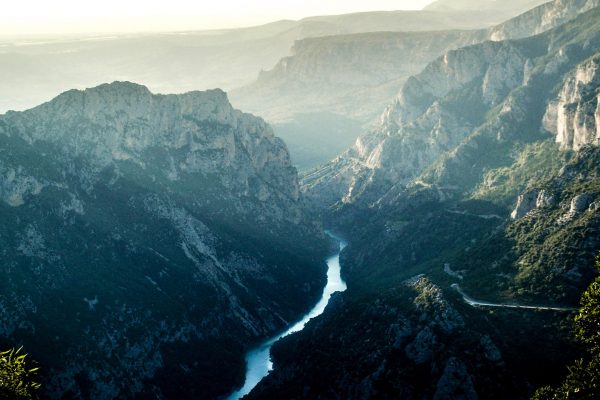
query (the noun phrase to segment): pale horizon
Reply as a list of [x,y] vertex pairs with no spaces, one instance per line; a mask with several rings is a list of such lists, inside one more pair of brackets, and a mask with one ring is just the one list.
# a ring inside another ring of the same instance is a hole
[[374,0],[367,2],[363,0],[290,0],[283,2],[276,0],[257,0],[250,2],[239,0],[223,0],[207,5],[200,2],[187,0],[174,0],[167,2],[156,0],[136,0],[122,1],[116,0],[94,1],[57,0],[53,1],[33,0],[24,0],[4,5],[0,17],[0,36],[6,37],[75,34],[129,33],[228,29],[255,26],[281,20],[297,20],[311,16],[344,14],[358,12],[404,10],[419,10],[435,0]]

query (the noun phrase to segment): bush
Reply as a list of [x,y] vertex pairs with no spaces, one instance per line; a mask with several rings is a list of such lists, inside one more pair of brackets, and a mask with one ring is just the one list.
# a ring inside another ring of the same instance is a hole
[[4,400],[27,399],[37,399],[37,392],[41,385],[37,381],[37,372],[39,368],[35,367],[33,361],[26,360],[27,354],[21,353],[22,347],[15,350],[14,348],[0,353],[0,399]]
[[[597,277],[583,294],[581,298],[581,307],[575,318],[575,330],[577,339],[586,345],[588,355],[587,360],[578,360],[568,368],[569,373],[561,385],[555,388],[549,386],[539,389],[531,399],[536,400],[567,400],[574,399],[589,400],[598,399],[600,391],[600,277]],[[596,261],[596,266],[600,271],[600,256]]]

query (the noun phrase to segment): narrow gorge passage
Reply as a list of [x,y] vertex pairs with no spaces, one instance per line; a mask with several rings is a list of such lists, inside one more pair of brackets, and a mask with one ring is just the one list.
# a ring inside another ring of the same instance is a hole
[[301,331],[310,320],[319,316],[323,313],[333,294],[337,292],[342,292],[346,290],[346,285],[341,276],[341,271],[339,259],[341,251],[346,247],[347,243],[342,240],[331,233],[327,232],[328,235],[339,242],[339,248],[336,254],[328,258],[327,284],[319,301],[301,320],[293,325],[284,332],[264,342],[255,348],[250,350],[246,355],[246,363],[247,367],[245,381],[243,387],[230,395],[226,400],[238,400],[252,391],[256,385],[272,371],[273,366],[270,354],[271,347],[279,340],[291,334]]

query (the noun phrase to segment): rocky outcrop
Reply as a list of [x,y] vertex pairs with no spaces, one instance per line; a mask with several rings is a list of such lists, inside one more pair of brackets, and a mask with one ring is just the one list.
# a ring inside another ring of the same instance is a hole
[[596,206],[594,203],[595,197],[596,197],[594,193],[584,193],[576,196],[571,199],[568,205],[568,211],[557,221],[561,224],[571,221],[587,211],[596,212]]
[[580,195],[575,196],[571,201],[569,213],[575,215],[580,213],[586,211],[593,202],[594,198],[593,194],[589,193],[585,193]]
[[512,211],[511,216],[512,219],[517,219],[521,218],[531,211],[537,207],[538,191],[532,191],[525,194],[519,195],[515,209]]
[[314,301],[324,280],[322,260],[327,250],[320,226],[305,213],[299,194],[298,180],[286,148],[262,119],[234,110],[221,90],[173,95],[154,95],[145,87],[127,82],[117,82],[82,91],[69,91],[34,109],[0,115],[0,213],[5,227],[0,234],[3,268],[0,274],[0,331],[3,340],[24,344],[49,373],[44,384],[48,398],[81,397],[100,399],[144,397],[180,398],[187,397],[217,398],[241,382],[245,347],[285,326]]
[[546,190],[532,190],[518,196],[517,203],[511,214],[511,218],[514,220],[522,218],[533,210],[552,207],[556,204],[555,196],[551,194]]
[[556,100],[549,104],[544,119],[544,128],[556,135],[556,141],[560,144],[562,149],[569,149],[578,150],[583,146],[590,144],[600,145],[600,57],[595,57],[577,66],[566,80]]
[[556,202],[556,200],[555,196],[548,191],[546,190],[541,190],[538,195],[537,199],[536,200],[536,208],[548,208],[554,206]]
[[418,276],[406,282],[407,286],[415,290],[418,294],[415,298],[414,302],[415,306],[423,315],[422,320],[430,321],[432,327],[434,326],[440,329],[444,332],[448,334],[452,333],[464,325],[464,321],[461,316],[450,304],[445,298],[441,289],[427,278],[423,276]]

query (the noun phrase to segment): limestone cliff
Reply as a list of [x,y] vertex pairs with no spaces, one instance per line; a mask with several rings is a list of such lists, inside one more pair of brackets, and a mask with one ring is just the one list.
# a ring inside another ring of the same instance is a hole
[[234,110],[221,90],[173,95],[155,95],[142,86],[126,82],[117,82],[81,91],[69,91],[34,109],[0,115],[0,200],[2,265],[0,291],[0,341],[23,343],[48,372],[44,386],[50,398],[83,397],[99,399],[198,396],[214,399],[241,382],[245,347],[287,325],[314,301],[324,280],[322,259],[327,251],[324,236],[315,222],[306,216],[299,196],[298,179],[284,144],[262,119]]
[[[475,113],[493,108],[513,89],[522,84],[527,71],[527,55],[518,47],[509,42],[498,43],[487,42],[480,45],[450,52],[428,66],[423,72],[407,81],[394,103],[388,107],[382,116],[379,127],[359,138],[353,148],[329,165],[318,171],[305,176],[303,182],[309,194],[316,193],[321,196],[321,187],[330,186],[329,177],[333,180],[335,186],[344,192],[336,193],[337,199],[350,204],[363,195],[367,186],[369,195],[364,197],[368,202],[377,200],[393,184],[405,185],[421,173],[443,154],[458,146],[481,121]],[[473,94],[465,106],[474,108],[471,113],[453,103],[457,93],[462,91],[467,96]],[[319,199],[325,204],[332,204],[336,198]],[[344,176],[348,177],[342,182]]]
[[[549,82],[562,85],[563,75],[594,54],[599,36],[598,27],[591,17],[599,12],[596,8],[570,23],[540,35],[520,41],[487,42],[449,52],[428,65],[421,73],[407,80],[396,99],[381,116],[379,126],[359,138],[353,147],[337,159],[303,178],[304,189],[316,203],[329,207],[337,202],[371,204],[390,194],[390,189],[397,193],[410,182],[419,182],[419,175],[424,174],[425,180],[448,188],[472,184],[480,179],[478,165],[501,158],[502,154],[494,154],[487,159],[481,157],[482,146],[488,146],[490,140],[503,143],[511,137],[517,139],[529,132],[539,131],[543,120],[548,127],[559,117],[566,121],[569,114],[576,120],[560,126],[579,125],[577,137],[595,137],[596,92],[593,80],[595,75],[593,63],[579,69],[560,94],[563,104],[574,102],[582,96],[574,88],[588,82],[588,89],[581,89],[587,96],[577,112],[554,115],[552,111],[560,106],[552,106],[544,119],[542,111],[555,95]],[[579,29],[585,32],[573,43],[573,30],[577,20],[586,22]],[[567,140],[568,129],[559,135],[559,141]]]
[[[290,145],[296,163],[304,168],[312,169],[317,166],[303,146],[296,143],[298,131],[310,141],[319,143],[318,147],[335,147],[340,153],[348,146],[336,147],[336,126],[326,122],[325,118],[321,117],[321,129],[316,130],[307,124],[303,124],[303,116],[313,113],[316,120],[322,113],[348,123],[340,124],[351,135],[358,129],[371,129],[377,118],[411,76],[417,75],[431,62],[440,56],[455,49],[489,40],[497,41],[522,38],[542,33],[559,26],[600,4],[600,0],[555,0],[526,11],[540,2],[529,2],[527,7],[523,2],[514,2],[519,11],[515,10],[511,17],[522,11],[526,12],[490,28],[475,30],[440,30],[428,32],[378,32],[310,38],[296,41],[290,56],[283,58],[270,70],[261,72],[255,82],[231,93],[234,103],[263,117],[275,124],[278,131]],[[486,2],[491,6],[505,10],[510,7],[503,2]],[[489,75],[486,79],[491,83],[502,77]],[[347,129],[347,124],[352,124],[356,129]],[[297,124],[303,129],[290,129]],[[332,157],[319,159],[324,163]]]
[[578,66],[566,80],[556,100],[549,103],[544,119],[544,128],[555,134],[557,143],[559,143],[562,149],[568,149],[579,150],[583,145],[600,145],[600,57],[596,56]]

